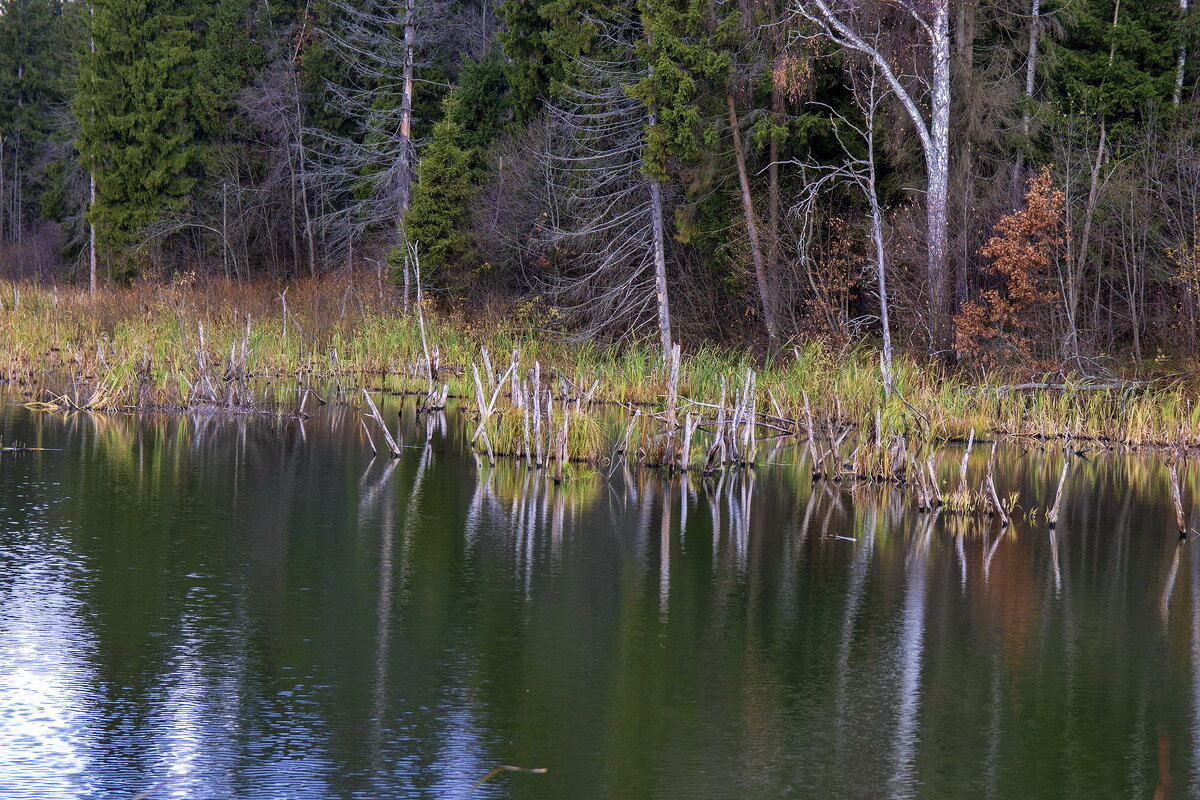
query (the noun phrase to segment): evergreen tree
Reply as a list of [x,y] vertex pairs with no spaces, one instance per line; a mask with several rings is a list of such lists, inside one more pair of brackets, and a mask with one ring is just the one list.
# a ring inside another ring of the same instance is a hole
[[1173,42],[1177,36],[1177,0],[1145,0],[1135,3],[1118,0],[1091,0],[1079,6],[1065,41],[1057,48],[1058,64],[1055,85],[1058,95],[1069,107],[1117,122],[1131,119],[1151,100],[1168,100],[1172,93],[1175,71],[1175,50],[1163,44]]
[[455,99],[445,107],[446,115],[458,125],[462,135],[462,146],[467,150],[474,170],[482,170],[485,164],[487,151],[500,132],[508,106],[508,82],[501,53],[494,48],[478,61],[468,60],[460,71],[458,85],[454,91]]
[[[461,230],[469,200],[483,171],[488,150],[499,133],[506,108],[504,97],[507,84],[500,55],[494,51],[478,61],[468,60],[460,72],[460,85],[451,92],[443,103],[443,119],[434,126],[430,140],[421,153],[411,204],[402,221],[403,232],[407,241],[419,243],[426,267],[443,274],[463,260],[469,249],[469,236]],[[390,256],[393,262],[403,255],[394,251]]]
[[196,159],[195,131],[188,118],[190,78],[196,57],[197,38],[180,6],[171,0],[94,0],[89,21],[89,51],[84,55],[74,109],[80,128],[78,147],[84,167],[94,174],[97,198],[87,212],[104,246],[120,250],[137,244],[148,226],[182,207],[195,179],[188,171]]
[[445,117],[434,126],[430,142],[423,149],[418,170],[418,181],[413,190],[411,203],[403,219],[403,232],[406,240],[419,245],[423,264],[428,274],[443,273],[459,259],[466,250],[467,240],[459,227],[471,190],[472,165],[470,153],[463,145],[464,131],[454,119],[455,93],[447,97]]
[[250,18],[250,0],[201,0],[189,14],[195,21],[196,34],[194,59],[188,88],[189,114],[196,127],[196,137],[206,145],[214,144],[217,139],[228,132],[237,96],[265,64],[265,53],[261,44],[254,41]]
[[633,17],[637,13],[629,0],[618,0],[606,3],[601,0],[503,0],[497,10],[505,27],[496,35],[507,59],[506,77],[511,89],[510,103],[516,123],[522,124],[532,119],[541,108],[542,104],[568,76],[572,62],[581,57],[592,55],[596,46],[600,25]]
[[697,162],[704,150],[715,145],[715,127],[704,119],[709,115],[703,105],[720,103],[731,62],[729,53],[719,45],[728,38],[732,14],[725,14],[720,27],[713,25],[716,10],[710,0],[641,0],[640,14],[646,40],[644,58],[648,66],[646,77],[633,91],[656,116],[656,122],[647,133],[645,156],[647,172],[661,179],[668,178],[668,163],[673,157],[687,164]]
[[63,60],[56,50],[61,34],[59,22],[61,8],[57,0],[0,0],[0,240],[20,240],[25,227],[36,214],[39,206],[34,192],[38,169],[51,132],[53,108],[62,97],[61,74]]

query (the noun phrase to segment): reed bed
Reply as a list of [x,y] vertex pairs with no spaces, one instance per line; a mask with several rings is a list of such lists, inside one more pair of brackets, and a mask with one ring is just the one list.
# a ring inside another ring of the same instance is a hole
[[[671,369],[651,347],[636,344],[607,348],[592,343],[578,344],[540,331],[535,320],[504,318],[483,324],[456,315],[404,312],[374,284],[308,280],[288,287],[205,284],[140,285],[103,291],[93,300],[73,290],[0,283],[1,371],[6,378],[37,388],[45,373],[59,374],[79,407],[106,408],[245,403],[243,380],[267,377],[339,378],[360,385],[371,376],[388,376],[398,392],[427,392],[430,373],[449,396],[470,398],[474,393],[469,367],[483,349],[504,354],[516,346],[574,387],[595,388],[592,400],[665,410]],[[759,409],[784,419],[803,420],[806,397],[812,415],[865,429],[879,413],[882,424],[941,439],[965,438],[969,429],[1024,437],[1077,439],[1130,446],[1200,447],[1200,407],[1194,387],[1178,382],[1155,385],[1059,381],[1051,388],[1021,388],[1017,376],[994,377],[987,383],[908,356],[896,360],[894,393],[885,398],[875,352],[864,346],[838,351],[812,341],[755,364],[744,353],[703,346],[680,360],[676,385],[679,404],[719,404],[723,381],[738,380],[751,365],[756,372],[755,400]],[[232,382],[243,396],[229,398]],[[49,401],[44,392],[31,400]]]
[[[41,408],[100,410],[211,408],[246,409],[274,401],[301,414],[309,392],[291,393],[289,401],[255,390],[264,380],[307,387],[332,386],[333,399],[347,402],[365,385],[421,397],[424,409],[442,408],[452,399],[477,414],[471,441],[490,457],[539,458],[533,428],[539,426],[542,464],[599,463],[626,457],[659,469],[709,472],[752,465],[762,442],[778,436],[807,440],[815,478],[923,483],[923,500],[961,508],[1005,505],[980,486],[954,491],[929,487],[929,461],[938,448],[974,437],[1069,441],[1099,447],[1157,447],[1185,453],[1200,446],[1200,392],[1179,378],[1155,383],[994,375],[985,381],[909,355],[896,358],[893,391],[885,393],[875,350],[864,344],[836,350],[819,341],[801,343],[765,358],[707,345],[663,359],[650,342],[611,346],[579,341],[546,326],[553,316],[526,305],[481,321],[457,312],[436,311],[430,301],[412,303],[407,310],[376,274],[360,274],[286,284],[148,283],[103,290],[92,299],[76,288],[0,283],[0,377],[21,385],[27,402]],[[630,416],[614,431],[606,431],[595,409],[600,404],[625,406]]]

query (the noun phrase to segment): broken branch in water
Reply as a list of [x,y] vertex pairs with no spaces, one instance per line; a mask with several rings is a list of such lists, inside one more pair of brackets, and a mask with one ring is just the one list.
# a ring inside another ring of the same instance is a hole
[[548,768],[526,768],[508,765],[502,765],[493,769],[477,781],[472,787],[471,792],[478,788],[479,786],[497,776],[508,772],[512,772],[528,774],[544,774],[548,772]]
[[401,450],[385,423],[369,393],[366,389],[363,389],[364,396],[371,410],[371,414],[367,415],[375,419],[383,433],[386,442],[389,448],[390,453],[393,458],[401,456]]

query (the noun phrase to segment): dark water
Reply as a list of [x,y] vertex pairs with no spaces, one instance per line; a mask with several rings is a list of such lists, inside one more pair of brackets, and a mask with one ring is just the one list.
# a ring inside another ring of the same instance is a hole
[[[1076,458],[1058,531],[1049,535],[1042,520],[1019,521],[1012,531],[915,514],[911,501],[888,490],[812,487],[795,450],[767,451],[756,474],[680,483],[651,474],[577,478],[559,488],[511,464],[480,470],[452,419],[447,433],[407,427],[403,459],[372,461],[350,409],[328,410],[306,422],[263,418],[41,416],[11,405],[0,408],[0,435],[58,451],[0,455],[0,798],[202,798],[409,798],[1152,797],[1165,766],[1172,797],[1200,796],[1200,541],[1177,546],[1164,469],[1154,459]],[[1059,453],[1006,449],[1001,492],[1018,491],[1025,507],[1048,505],[1061,463]],[[544,774],[503,773],[472,791],[474,783],[499,764],[546,769]]]

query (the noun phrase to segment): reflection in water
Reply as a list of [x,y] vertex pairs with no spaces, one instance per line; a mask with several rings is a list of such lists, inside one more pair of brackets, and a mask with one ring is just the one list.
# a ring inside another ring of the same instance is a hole
[[[477,797],[1126,796],[1155,787],[1157,730],[1167,732],[1176,784],[1200,794],[1200,561],[1175,534],[1158,462],[1099,455],[1071,465],[1058,529],[1018,516],[1008,532],[985,520],[917,513],[894,486],[812,484],[804,451],[773,440],[760,468],[672,476],[624,467],[556,484],[521,462],[489,466],[470,457],[444,413],[402,417],[403,457],[371,460],[352,407],[331,405],[304,421],[269,418],[50,416],[2,407],[0,436],[63,449],[0,461],[0,797],[126,797],[154,786],[158,797],[463,797],[477,779],[502,763],[548,769],[544,774],[505,773],[479,788]],[[1043,508],[1052,502],[1061,456],[999,452],[1001,488]],[[1180,478],[1194,489],[1200,474],[1185,469]]]
[[1190,729],[1192,746],[1192,767],[1190,777],[1190,796],[1200,796],[1200,559],[1193,548],[1189,555],[1191,578],[1191,636],[1190,649],[1191,723]]
[[893,741],[893,776],[890,782],[891,796],[900,798],[915,797],[918,786],[916,771],[916,754],[918,743],[918,717],[922,658],[924,650],[924,629],[929,548],[936,514],[924,516],[916,525],[918,531],[915,545],[906,556],[906,581],[897,660],[899,664],[899,688],[897,721]]
[[85,658],[91,644],[80,622],[80,605],[72,595],[67,578],[74,566],[59,554],[34,546],[17,556],[5,547],[3,576],[0,586],[0,639],[3,655],[0,659],[0,796],[69,797],[86,789],[96,727],[95,699],[88,688],[96,684]]

